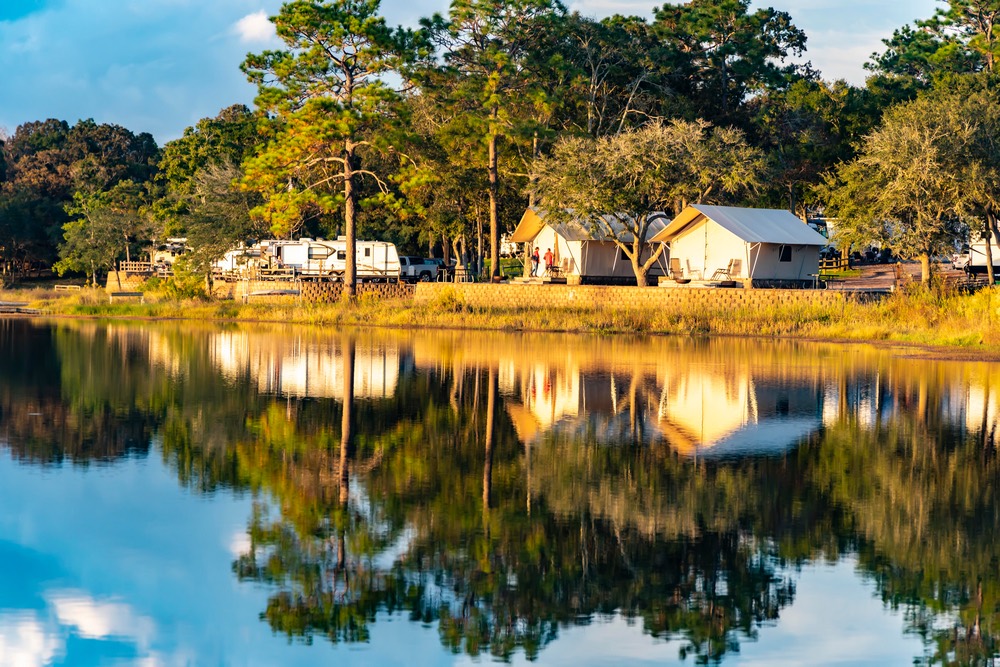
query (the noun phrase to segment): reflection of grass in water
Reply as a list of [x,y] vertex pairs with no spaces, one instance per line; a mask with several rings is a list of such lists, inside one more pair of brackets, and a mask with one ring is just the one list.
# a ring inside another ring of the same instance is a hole
[[462,328],[515,331],[524,330],[602,333],[658,333],[688,335],[783,336],[853,340],[893,341],[919,344],[1000,350],[1000,288],[986,289],[972,295],[960,294],[948,286],[936,285],[928,290],[915,285],[870,304],[852,300],[823,304],[810,303],[747,305],[713,305],[697,303],[678,303],[659,308],[594,306],[569,309],[544,308],[516,303],[496,308],[477,308],[465,303],[459,290],[444,290],[429,304],[415,305],[408,301],[377,300],[373,295],[362,295],[354,305],[301,303],[296,297],[276,297],[246,305],[238,301],[211,301],[195,298],[171,298],[148,293],[145,305],[134,302],[110,303],[103,289],[67,293],[50,290],[6,290],[0,300],[25,302],[48,313],[100,317],[124,317],[259,321],[337,326],[379,326],[401,328]]

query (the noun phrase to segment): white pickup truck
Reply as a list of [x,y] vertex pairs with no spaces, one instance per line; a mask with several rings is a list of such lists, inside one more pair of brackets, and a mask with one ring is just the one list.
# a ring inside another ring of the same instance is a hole
[[437,280],[439,265],[429,260],[420,257],[412,256],[399,256],[400,272],[400,280],[410,282],[432,282]]

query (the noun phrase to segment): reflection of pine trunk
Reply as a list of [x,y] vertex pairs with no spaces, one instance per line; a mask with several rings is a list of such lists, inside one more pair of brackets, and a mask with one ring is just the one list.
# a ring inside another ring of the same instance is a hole
[[921,375],[918,385],[917,410],[916,409],[917,423],[926,427],[928,421],[929,391],[927,380],[925,376]]
[[989,421],[991,394],[990,390],[991,385],[988,379],[984,384],[984,395],[981,428],[981,441],[982,445],[981,450],[983,458],[983,465],[986,465],[986,459],[993,449],[993,428]]
[[630,435],[634,442],[641,447],[643,444],[642,433],[639,422],[639,407],[638,394],[640,377],[638,372],[634,372],[632,378],[629,389],[629,423],[631,432]]
[[338,547],[337,566],[338,570],[343,570],[346,563],[346,517],[349,494],[349,473],[348,462],[353,442],[353,431],[352,427],[354,388],[356,342],[353,337],[349,337],[344,340],[343,357],[343,374],[344,378],[343,399],[342,430],[339,457],[339,500],[341,512],[341,520],[338,532]]
[[847,420],[850,414],[847,392],[848,392],[847,381],[846,375],[842,371],[838,379],[838,417],[840,422],[842,423]]
[[346,505],[349,477],[349,473],[347,463],[353,443],[353,435],[352,422],[354,393],[355,357],[356,343],[353,337],[349,337],[344,341],[343,356],[343,366],[344,372],[342,430],[340,448],[340,505]]
[[497,390],[498,381],[496,369],[492,366],[489,368],[485,444],[485,457],[483,477],[483,501],[484,513],[488,513],[490,506],[492,486],[492,470]]
[[532,488],[531,445],[530,441],[525,444],[526,474],[526,511],[528,516],[531,517],[532,501]]

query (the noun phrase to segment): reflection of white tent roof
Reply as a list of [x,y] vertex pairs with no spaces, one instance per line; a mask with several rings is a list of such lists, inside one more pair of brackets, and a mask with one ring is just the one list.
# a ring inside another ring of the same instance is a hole
[[689,368],[666,385],[660,408],[660,426],[675,450],[681,455],[717,458],[751,455],[774,455],[791,449],[822,426],[821,409],[818,399],[814,411],[807,405],[793,403],[790,414],[773,414],[769,401],[780,388],[756,383],[748,373],[728,378],[704,369]]
[[689,227],[700,222],[703,215],[747,243],[773,243],[780,244],[825,246],[829,241],[787,210],[746,208],[702,205],[690,205],[668,225],[649,239],[653,242],[668,242],[680,235]]
[[[614,232],[614,236],[624,242],[632,242],[632,235],[626,231],[626,226],[617,216],[609,215],[599,216],[604,222],[600,224],[595,220],[591,221],[578,218],[559,221],[545,221],[546,214],[529,207],[525,212],[510,238],[511,242],[518,243],[531,242],[547,224],[561,237],[567,241],[593,241],[604,242],[611,241],[612,237],[608,233],[609,228]],[[658,233],[667,226],[668,218],[664,212],[653,212],[649,225],[649,236]]]
[[710,447],[698,450],[697,455],[703,458],[725,458],[730,457],[770,455],[782,454],[796,446],[822,426],[822,419],[817,416],[792,416],[769,418],[749,425],[729,434],[717,441]]
[[726,378],[705,372],[690,371],[679,377],[676,384],[668,394],[669,409],[661,416],[690,438],[687,446],[700,447],[710,446],[727,435],[742,428],[751,420],[749,395],[750,383],[748,378],[742,377],[736,382],[726,382]]

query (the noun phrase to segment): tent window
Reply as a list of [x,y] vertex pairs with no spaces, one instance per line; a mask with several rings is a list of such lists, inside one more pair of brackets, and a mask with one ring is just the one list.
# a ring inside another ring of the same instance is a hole
[[792,249],[790,245],[779,245],[779,262],[791,262]]
[[619,250],[619,260],[622,261],[626,261],[629,259],[625,249],[620,247]]

